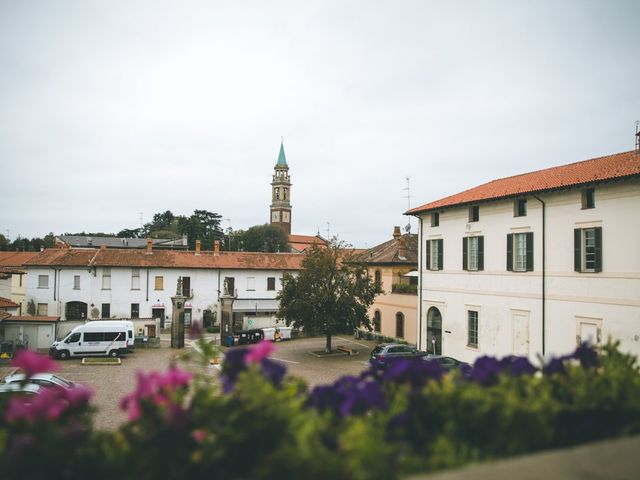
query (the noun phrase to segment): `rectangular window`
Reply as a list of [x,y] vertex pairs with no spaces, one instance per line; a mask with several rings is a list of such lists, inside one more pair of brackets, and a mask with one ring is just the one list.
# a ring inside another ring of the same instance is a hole
[[470,271],[480,271],[484,269],[483,261],[484,253],[484,236],[475,236],[473,237],[463,237],[463,269]]
[[516,199],[514,202],[514,217],[526,216],[527,214],[527,199]]
[[247,277],[247,290],[250,291],[254,291],[255,289],[255,277]]
[[478,348],[478,312],[469,310],[468,313],[468,339],[467,346]]
[[155,276],[155,284],[154,289],[157,290],[163,290],[163,276]]
[[183,296],[187,297],[191,297],[191,294],[190,277],[182,277],[182,282]]
[[101,342],[105,340],[105,333],[101,332],[84,332],[83,337],[83,341],[86,342]]
[[111,288],[111,268],[107,267],[105,267],[104,269],[103,267],[102,282],[102,289],[105,290],[110,290]]
[[35,313],[39,316],[48,316],[48,303],[38,303],[37,306],[37,313]]
[[80,290],[80,275],[74,275],[74,284],[73,289],[76,290]]
[[131,318],[139,318],[139,304],[137,303],[132,303],[131,306]]
[[507,270],[516,272],[533,271],[534,267],[533,244],[533,232],[528,232],[524,233],[507,234]]
[[592,227],[594,228],[574,229],[574,270],[577,272],[589,272],[593,273],[602,271],[602,227]]
[[595,192],[594,188],[587,188],[582,190],[581,194],[582,198],[582,209],[588,209],[595,208]]
[[469,222],[475,222],[479,221],[479,206],[475,205],[477,206],[473,206],[469,207]]
[[108,303],[103,303],[101,306],[101,318],[109,318],[111,317],[110,312],[110,304]]
[[275,279],[276,281],[275,277],[268,277],[267,280],[267,290],[270,291],[275,291],[275,286],[276,284]]
[[435,227],[439,226],[439,212],[432,212],[431,217],[431,227]]
[[49,276],[47,275],[38,275],[38,288],[47,289],[49,288]]
[[427,240],[426,245],[426,268],[430,270],[443,270],[443,239],[436,239],[434,240]]
[[132,268],[131,285],[131,289],[134,290],[139,290],[140,288],[140,268]]

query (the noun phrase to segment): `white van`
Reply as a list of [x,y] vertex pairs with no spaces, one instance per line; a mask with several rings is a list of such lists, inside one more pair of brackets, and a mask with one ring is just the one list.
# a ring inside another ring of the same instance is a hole
[[134,345],[133,328],[133,321],[92,321],[73,328],[65,338],[52,344],[49,350],[50,356],[61,359],[77,356],[81,357],[88,356],[105,356],[116,357],[132,350]]

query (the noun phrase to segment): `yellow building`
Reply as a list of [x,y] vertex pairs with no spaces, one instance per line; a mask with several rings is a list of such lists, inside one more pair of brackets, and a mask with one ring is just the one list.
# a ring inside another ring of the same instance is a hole
[[417,234],[401,234],[400,227],[396,226],[393,233],[393,239],[369,249],[360,256],[360,260],[364,263],[370,276],[380,284],[384,292],[376,298],[374,303],[368,311],[374,327],[373,333],[381,336],[405,341],[412,344],[416,343],[417,328],[416,324],[417,312],[418,253]]

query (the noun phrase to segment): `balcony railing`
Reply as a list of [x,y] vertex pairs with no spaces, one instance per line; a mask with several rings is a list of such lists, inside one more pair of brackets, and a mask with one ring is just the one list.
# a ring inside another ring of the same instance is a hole
[[392,284],[392,293],[406,294],[410,294],[417,295],[417,285],[400,283],[396,284]]

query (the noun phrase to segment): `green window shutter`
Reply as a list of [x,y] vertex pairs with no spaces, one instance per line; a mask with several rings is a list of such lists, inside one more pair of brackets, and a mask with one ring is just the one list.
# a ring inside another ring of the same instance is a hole
[[513,271],[513,234],[507,234],[507,258],[506,263],[507,267],[507,271]]
[[440,240],[437,240],[439,248],[438,249],[438,270],[442,270],[443,268],[443,239],[438,239]]
[[534,248],[533,237],[533,232],[527,232],[526,235],[526,271],[534,271],[534,251],[533,246]]
[[595,272],[602,272],[602,229],[603,228],[599,227],[594,228],[595,236]]
[[463,237],[462,239],[463,253],[463,262],[462,260],[463,266],[463,270],[468,270],[468,244],[467,237]]
[[429,270],[431,265],[430,264],[430,242],[428,239],[426,242],[426,249],[425,253],[426,261],[426,269]]
[[478,270],[484,270],[484,237],[479,235],[478,240]]
[[582,272],[582,231],[579,227],[574,230],[574,271],[578,272]]

